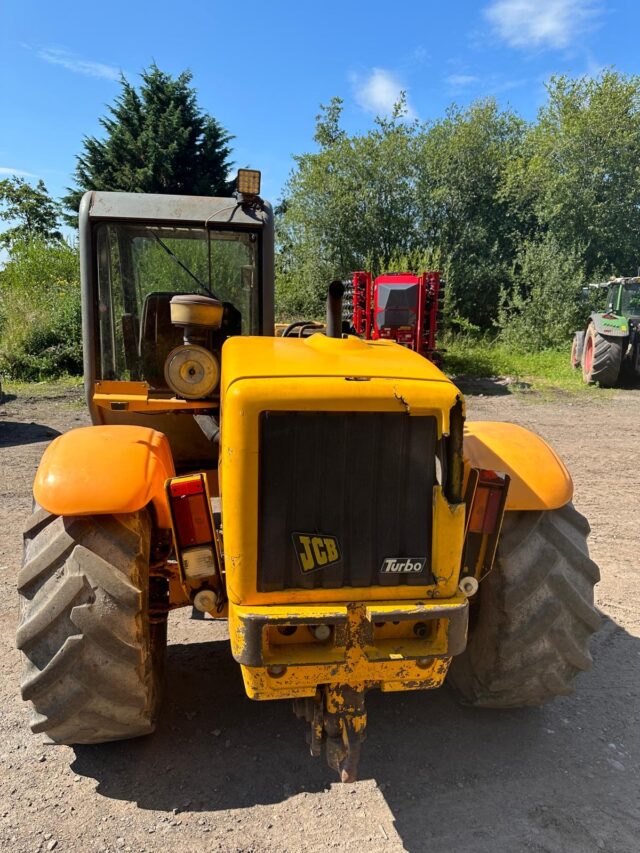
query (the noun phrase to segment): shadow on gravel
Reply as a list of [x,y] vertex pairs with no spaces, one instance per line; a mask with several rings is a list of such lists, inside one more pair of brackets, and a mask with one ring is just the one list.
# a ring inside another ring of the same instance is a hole
[[11,402],[18,398],[16,394],[10,393],[2,392],[0,389],[0,404]]
[[640,377],[633,375],[629,375],[623,372],[620,377],[616,387],[617,387],[623,390],[640,390]]
[[[597,832],[610,832],[608,850],[623,850],[628,842],[624,827],[631,814],[640,821],[640,811],[631,781],[640,746],[638,661],[640,641],[608,619],[594,641],[595,670],[579,679],[577,693],[542,709],[511,711],[480,711],[459,707],[448,690],[383,695],[374,691],[368,695],[369,726],[360,769],[360,779],[375,779],[392,813],[406,850],[515,850],[529,826],[548,840],[563,828],[555,846],[530,849],[596,850]],[[300,791],[318,792],[336,781],[322,759],[311,759],[305,741],[306,725],[291,714],[290,702],[252,702],[245,697],[239,670],[230,655],[227,641],[169,646],[165,708],[157,732],[148,738],[93,747],[77,747],[73,771],[97,780],[97,790],[102,796],[135,802],[141,809],[211,811],[282,802]],[[436,831],[438,846],[428,843]],[[570,844],[561,833],[570,832]]]
[[510,395],[516,390],[520,391],[525,390],[531,387],[530,383],[512,379],[509,377],[479,377],[462,375],[450,378],[465,396],[503,396]]
[[53,438],[60,435],[60,432],[46,425],[35,423],[15,422],[0,420],[0,448],[30,444],[49,441]]

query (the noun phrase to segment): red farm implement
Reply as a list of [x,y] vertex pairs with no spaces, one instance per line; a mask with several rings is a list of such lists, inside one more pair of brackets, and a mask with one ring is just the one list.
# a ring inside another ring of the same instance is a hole
[[419,274],[408,272],[383,274],[374,279],[369,272],[358,271],[354,273],[348,287],[352,296],[352,312],[351,323],[356,334],[370,340],[392,340],[438,363],[440,359],[436,346],[436,334],[444,296],[444,284],[441,280],[439,272],[430,271]]

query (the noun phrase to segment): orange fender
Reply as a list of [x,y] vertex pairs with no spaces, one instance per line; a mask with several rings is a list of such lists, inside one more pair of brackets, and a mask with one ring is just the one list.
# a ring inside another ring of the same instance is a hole
[[507,473],[511,479],[505,509],[509,511],[526,510],[548,510],[560,508],[570,501],[573,495],[573,482],[565,466],[555,452],[541,437],[516,424],[503,422],[470,422],[465,425],[463,453],[466,471],[471,467]]
[[151,503],[154,507],[158,526],[171,529],[170,517],[164,490],[165,481],[175,473],[169,442],[164,434],[146,427],[122,425],[81,427],[59,436],[49,446],[42,457],[34,482],[34,497],[38,504],[51,513],[64,516],[134,513]]

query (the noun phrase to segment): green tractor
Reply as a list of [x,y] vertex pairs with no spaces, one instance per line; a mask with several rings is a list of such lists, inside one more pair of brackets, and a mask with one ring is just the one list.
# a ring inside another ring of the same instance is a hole
[[619,277],[603,283],[591,284],[584,288],[586,294],[593,288],[607,291],[607,303],[605,312],[591,312],[585,329],[577,331],[574,336],[571,353],[571,364],[574,369],[582,368],[584,383],[598,384],[602,387],[610,387],[617,384],[623,369],[627,369],[632,376],[640,377],[640,277]]

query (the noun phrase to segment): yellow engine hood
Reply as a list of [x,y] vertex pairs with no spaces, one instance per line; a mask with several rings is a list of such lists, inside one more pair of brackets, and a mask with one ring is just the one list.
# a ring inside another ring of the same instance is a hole
[[391,341],[365,341],[353,336],[337,339],[317,334],[305,339],[274,337],[233,337],[227,340],[223,348],[222,390],[225,395],[233,381],[244,378],[289,377],[322,377],[377,378],[432,381],[454,386],[438,368],[425,358]]

